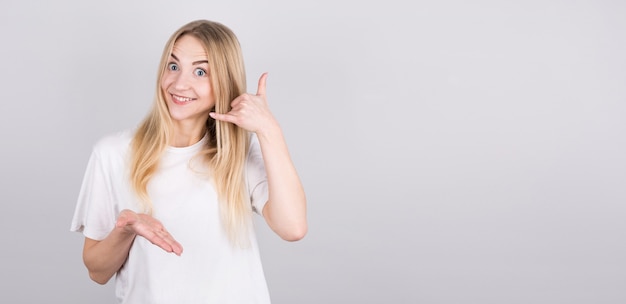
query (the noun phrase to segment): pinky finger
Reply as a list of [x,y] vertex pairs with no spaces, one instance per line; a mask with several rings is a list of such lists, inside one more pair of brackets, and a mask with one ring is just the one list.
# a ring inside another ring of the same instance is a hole
[[210,112],[209,114],[211,118],[212,118],[219,121],[233,122],[233,118],[231,115],[225,114],[221,114],[213,112]]

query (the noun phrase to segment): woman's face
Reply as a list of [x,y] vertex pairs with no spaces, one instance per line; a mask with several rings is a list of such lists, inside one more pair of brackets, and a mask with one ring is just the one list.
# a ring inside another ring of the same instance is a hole
[[161,86],[169,111],[171,117],[175,124],[182,124],[188,127],[198,126],[198,124],[204,126],[208,117],[210,110],[214,107],[215,103],[210,83],[209,74],[208,56],[203,46],[195,37],[188,35],[183,35],[175,43],[170,57],[165,69],[161,82]]

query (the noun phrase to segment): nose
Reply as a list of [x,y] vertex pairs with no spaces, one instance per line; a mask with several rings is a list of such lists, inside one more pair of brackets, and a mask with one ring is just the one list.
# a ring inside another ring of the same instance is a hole
[[185,73],[181,71],[179,71],[179,72],[175,74],[174,85],[175,89],[180,90],[185,90],[190,88],[190,80],[191,82],[190,76],[189,76]]

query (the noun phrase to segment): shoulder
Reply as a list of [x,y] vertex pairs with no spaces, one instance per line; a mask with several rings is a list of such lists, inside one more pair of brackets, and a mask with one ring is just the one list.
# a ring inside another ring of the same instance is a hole
[[124,155],[128,152],[134,133],[132,130],[124,130],[113,133],[107,135],[99,139],[95,144],[93,149],[95,154],[102,156]]
[[249,138],[250,142],[249,146],[246,160],[246,164],[248,172],[253,171],[258,171],[264,175],[265,173],[264,162],[262,152],[259,141],[255,133],[250,133]]
[[259,145],[259,141],[257,136],[256,133],[252,132],[249,132],[248,135],[251,147],[253,145]]
[[253,132],[249,132],[249,142],[248,155],[248,159],[257,157],[261,156],[261,152],[260,145],[257,135]]

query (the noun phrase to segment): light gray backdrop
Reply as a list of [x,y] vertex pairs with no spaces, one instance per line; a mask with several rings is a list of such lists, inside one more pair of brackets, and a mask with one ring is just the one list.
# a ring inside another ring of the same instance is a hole
[[286,1],[32,1],[2,0],[0,7],[1,108],[0,137],[2,141],[0,230],[2,234],[0,301],[4,303],[113,303],[113,283],[103,287],[90,281],[81,260],[82,235],[68,232],[75,202],[92,145],[104,134],[135,126],[149,109],[154,91],[157,63],[167,37],[182,24],[198,18],[217,20],[231,27],[241,39],[248,71],[249,91],[254,92],[261,72],[269,71],[268,92],[271,107],[282,125],[307,192],[311,232],[299,243],[285,243],[261,225],[259,230],[262,253],[273,303],[626,303],[626,9],[625,1]]

